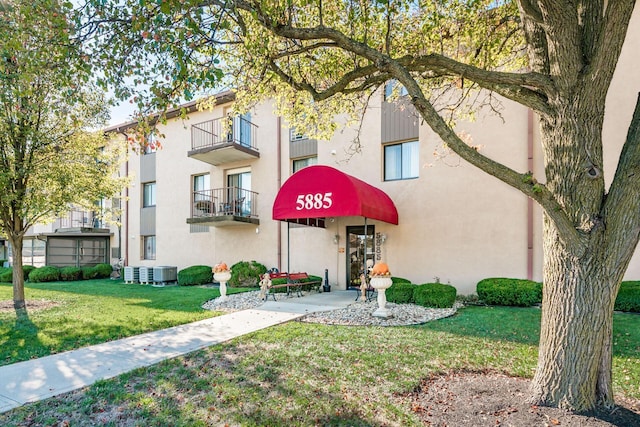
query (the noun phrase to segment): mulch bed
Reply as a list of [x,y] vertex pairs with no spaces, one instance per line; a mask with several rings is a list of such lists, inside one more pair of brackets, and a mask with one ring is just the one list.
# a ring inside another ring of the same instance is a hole
[[[26,306],[27,310],[35,310],[46,309],[54,307],[60,305],[60,302],[53,301],[47,300],[26,300]],[[0,312],[6,312],[14,310],[13,300],[0,300]]]
[[601,410],[595,413],[581,415],[554,408],[534,406],[527,403],[530,379],[516,378],[493,372],[455,372],[442,375],[435,375],[424,380],[414,392],[404,396],[403,400],[407,401],[427,426],[566,426],[575,427],[640,426],[640,401],[617,401],[617,406],[611,410]]

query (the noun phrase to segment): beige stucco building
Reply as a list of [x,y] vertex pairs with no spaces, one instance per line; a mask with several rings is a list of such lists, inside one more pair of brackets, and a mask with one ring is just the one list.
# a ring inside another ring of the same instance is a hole
[[[541,212],[522,194],[452,155],[444,156],[440,139],[410,112],[385,101],[383,91],[372,100],[360,129],[361,152],[353,155],[348,151],[356,134],[355,128],[336,133],[330,141],[310,140],[294,131],[274,113],[270,102],[262,103],[242,117],[226,118],[234,95],[228,92],[219,94],[217,106],[209,111],[196,111],[194,103],[185,105],[189,112],[187,121],[175,116],[160,126],[162,149],[141,154],[131,153],[122,171],[131,177],[132,184],[123,194],[121,228],[111,228],[110,251],[112,262],[119,252],[129,266],[175,266],[179,269],[198,264],[233,263],[253,260],[282,271],[303,271],[323,277],[326,268],[332,289],[346,289],[362,264],[365,217],[326,217],[323,227],[292,225],[272,219],[273,203],[283,183],[298,169],[310,164],[330,165],[381,190],[389,196],[398,210],[398,225],[367,218],[367,251],[370,258],[387,262],[393,274],[420,283],[439,281],[453,284],[461,294],[473,293],[477,282],[486,277],[542,278]],[[475,122],[459,124],[459,131],[467,133],[484,154],[521,172],[532,170],[539,181],[544,179],[536,117],[523,106],[504,100],[501,117],[482,113]],[[607,102],[605,129],[605,175],[611,180],[640,87],[635,65],[639,62],[634,55],[640,48],[639,12],[636,11]],[[640,279],[640,256],[637,250],[625,278]],[[107,129],[123,141],[134,124],[127,123]]]
[[[383,94],[373,100],[363,119],[360,154],[349,153],[356,129],[337,133],[330,141],[315,141],[298,134],[274,114],[271,103],[261,104],[226,127],[222,124],[234,96],[224,92],[212,111],[191,111],[187,120],[172,118],[158,129],[165,136],[161,150],[141,155],[131,154],[126,168],[132,179],[123,226],[123,246],[128,265],[141,266],[173,265],[180,269],[191,265],[254,260],[282,271],[303,271],[323,277],[326,268],[332,288],[345,290],[361,266],[365,217],[325,217],[324,227],[292,225],[272,219],[273,204],[280,188],[296,169],[309,164],[330,165],[385,192],[395,204],[399,218],[398,225],[367,219],[367,252],[370,259],[387,261],[393,274],[420,284],[437,280],[457,286],[459,293],[473,293],[478,280],[495,276],[542,279],[541,211],[522,194],[451,155],[443,156],[441,141],[408,110],[386,102]],[[533,170],[536,177],[544,177],[535,116],[528,109],[505,100],[501,117],[484,113],[474,123],[464,123],[459,126],[485,154],[521,172]],[[634,38],[627,43],[608,104],[605,132],[607,176],[612,177],[640,85],[632,81],[631,52]],[[640,257],[636,254],[627,273],[628,280],[640,278]],[[109,129],[126,134],[129,123]],[[629,84],[637,84],[635,90],[629,90]]]

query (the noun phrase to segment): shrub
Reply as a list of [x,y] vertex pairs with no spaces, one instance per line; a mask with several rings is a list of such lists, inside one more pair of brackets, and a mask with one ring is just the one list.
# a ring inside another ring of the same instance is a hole
[[105,263],[100,263],[93,267],[96,272],[96,278],[109,278],[113,272],[113,268],[111,264]]
[[4,267],[0,267],[0,282],[5,282],[9,283],[12,282],[12,269],[10,268]]
[[177,274],[177,280],[179,285],[187,286],[192,285],[200,285],[213,282],[213,278],[212,267],[204,265],[194,265],[181,270]]
[[[275,278],[277,279],[272,279],[272,286],[286,284],[288,279],[284,278]],[[270,291],[270,292],[279,293],[283,293],[287,292],[287,288],[285,287],[281,287],[283,288],[276,288]]]
[[393,277],[393,276],[391,277],[393,285],[394,284],[397,283],[411,283],[411,281],[410,280],[399,277]]
[[414,300],[413,293],[416,286],[410,283],[404,282],[396,282],[391,285],[385,292],[386,298],[390,302],[401,304],[411,303],[415,301]]
[[22,273],[24,276],[24,280],[28,280],[31,273],[34,270],[39,267],[35,267],[32,265],[23,265],[22,268]]
[[255,261],[245,262],[247,261],[242,261],[235,264],[231,267],[232,275],[228,283],[229,287],[255,287],[260,280],[260,276],[268,270],[264,265]]
[[98,277],[98,270],[97,270],[93,267],[82,267],[81,270],[82,274],[82,278],[83,280],[87,280],[94,279]]
[[67,266],[60,269],[60,279],[64,281],[76,281],[81,279],[82,273],[81,269],[78,267]]
[[37,267],[30,265],[24,265],[23,267],[23,271],[24,279],[27,280],[31,272],[37,269]]
[[[11,266],[6,268],[0,268],[0,282],[11,283],[13,279],[13,270]],[[29,275],[32,271],[36,269],[36,267],[29,265],[24,265],[23,268],[23,276],[25,281],[28,280]]]
[[621,285],[615,302],[614,309],[620,311],[640,313],[640,281],[626,281],[621,283]]
[[[322,286],[323,278],[319,276],[312,275],[308,274],[308,279],[302,279],[301,281],[302,283],[309,282],[320,282],[320,286]],[[301,289],[306,291],[310,291],[312,287],[311,288],[311,285],[306,286],[305,285],[301,286]],[[317,286],[313,288],[317,289]]]
[[33,270],[29,273],[29,282],[51,282],[60,280],[60,270],[58,267],[50,266],[44,266]]
[[453,306],[456,298],[456,288],[448,284],[436,283],[428,283],[417,286],[414,290],[413,297],[416,304],[427,307],[442,308],[449,308]]
[[488,278],[480,281],[477,285],[477,292],[479,299],[490,305],[515,306],[520,306],[525,307],[534,305],[542,302],[542,283],[523,279],[501,278]]

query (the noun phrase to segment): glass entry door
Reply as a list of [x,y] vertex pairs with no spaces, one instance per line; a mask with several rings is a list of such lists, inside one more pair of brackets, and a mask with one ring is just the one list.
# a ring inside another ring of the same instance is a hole
[[374,244],[375,228],[372,224],[366,227],[366,237],[365,235],[365,226],[351,226],[347,227],[347,279],[348,287],[360,287],[360,276],[363,272],[365,261],[365,241],[366,243],[366,259],[368,263],[368,268],[373,266],[375,258],[375,249]]

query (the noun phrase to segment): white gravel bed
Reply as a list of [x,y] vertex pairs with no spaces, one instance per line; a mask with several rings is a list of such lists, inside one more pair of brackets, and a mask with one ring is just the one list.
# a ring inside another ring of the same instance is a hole
[[[394,316],[389,319],[382,319],[371,315],[377,308],[376,300],[368,302],[355,302],[346,307],[330,311],[311,313],[304,317],[299,321],[314,323],[337,325],[396,326],[419,324],[451,316],[456,313],[457,309],[460,305],[456,303],[453,308],[441,309],[428,308],[413,304],[403,304],[387,303],[386,308]],[[229,295],[224,301],[219,298],[208,301],[202,306],[204,309],[229,312],[246,309],[257,308],[265,302],[259,299],[259,291]],[[279,294],[277,299],[281,300],[288,297]]]

